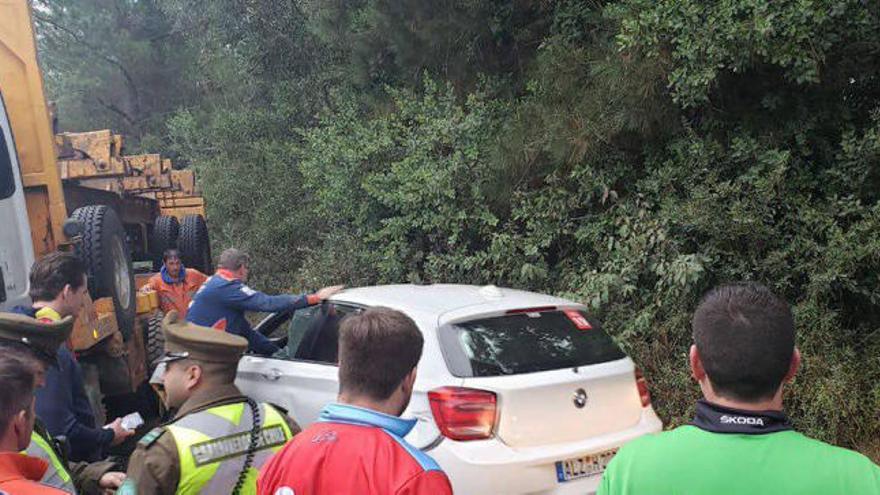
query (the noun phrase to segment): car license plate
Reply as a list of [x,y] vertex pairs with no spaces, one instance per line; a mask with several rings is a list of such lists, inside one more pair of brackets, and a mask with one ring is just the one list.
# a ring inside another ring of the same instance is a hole
[[599,475],[603,473],[606,467],[617,451],[617,449],[613,449],[604,452],[556,462],[556,470],[558,482],[565,482],[577,479]]

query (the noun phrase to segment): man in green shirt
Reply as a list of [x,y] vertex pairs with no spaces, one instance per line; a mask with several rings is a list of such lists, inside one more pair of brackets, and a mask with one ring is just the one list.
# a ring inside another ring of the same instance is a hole
[[694,344],[690,349],[689,360],[693,376],[699,382],[704,398],[698,401],[695,417],[691,424],[669,431],[640,438],[624,446],[610,463],[602,479],[598,495],[662,494],[751,494],[798,495],[821,494],[880,495],[880,468],[861,454],[812,439],[794,431],[783,410],[783,387],[797,372],[802,357],[795,346],[794,320],[789,305],[759,284],[720,286],[706,295],[694,314],[692,322]]

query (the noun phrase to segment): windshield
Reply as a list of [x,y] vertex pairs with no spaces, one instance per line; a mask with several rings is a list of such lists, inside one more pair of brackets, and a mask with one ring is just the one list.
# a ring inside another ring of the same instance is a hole
[[473,377],[509,375],[596,364],[620,359],[626,356],[607,334],[600,328],[598,322],[589,318],[580,311],[569,310],[511,314],[457,323],[441,329],[441,344],[451,372],[457,377]]

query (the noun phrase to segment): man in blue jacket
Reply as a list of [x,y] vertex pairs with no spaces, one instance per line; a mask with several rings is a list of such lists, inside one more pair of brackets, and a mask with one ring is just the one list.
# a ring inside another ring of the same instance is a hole
[[[119,417],[105,429],[97,425],[91,404],[86,396],[82,371],[73,354],[66,346],[62,345],[57,354],[58,366],[49,368],[46,372],[44,386],[36,391],[36,413],[52,436],[65,436],[70,444],[70,460],[94,462],[103,458],[108,447],[122,442],[135,432],[123,428]],[[72,253],[53,252],[35,263],[30,272],[30,293],[33,303],[31,307],[15,307],[12,312],[26,315],[45,323],[57,322],[68,316],[77,316],[83,304],[87,291],[86,269],[81,260]]]
[[194,296],[185,319],[199,326],[218,328],[248,339],[248,350],[261,355],[272,355],[280,349],[267,338],[253,329],[245,316],[245,311],[267,312],[271,313],[298,309],[317,304],[342,290],[343,286],[326,287],[313,294],[305,295],[281,295],[271,296],[255,290],[245,285],[248,274],[249,257],[242,251],[235,249],[227,249],[220,256],[217,272],[206,281]]

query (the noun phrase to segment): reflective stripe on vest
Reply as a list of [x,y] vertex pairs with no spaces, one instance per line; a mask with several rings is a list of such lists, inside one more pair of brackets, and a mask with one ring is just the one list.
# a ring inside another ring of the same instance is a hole
[[76,490],[70,474],[47,440],[34,431],[31,435],[31,441],[24,453],[30,456],[37,457],[46,461],[49,465],[46,472],[40,481],[44,484],[57,488],[70,494],[76,494]]
[[[218,406],[185,416],[166,427],[175,440],[180,460],[180,474],[177,495],[201,494],[230,493],[238,479],[244,465],[247,450],[250,443],[253,415],[246,402]],[[291,438],[290,429],[281,414],[267,403],[260,405],[261,430],[256,451],[241,490],[241,495],[252,495],[256,493],[256,479],[261,466]]]

